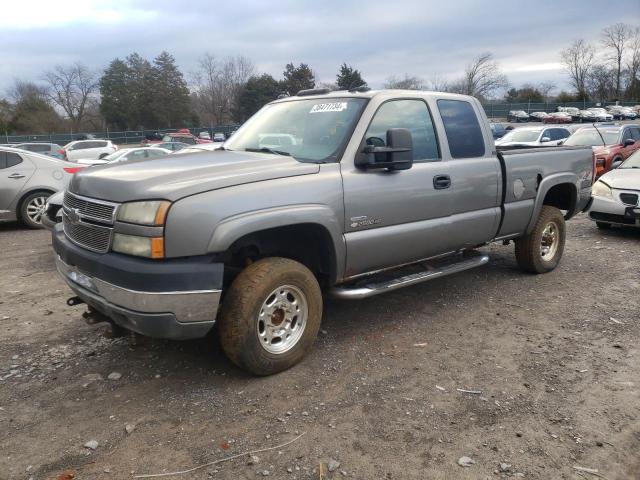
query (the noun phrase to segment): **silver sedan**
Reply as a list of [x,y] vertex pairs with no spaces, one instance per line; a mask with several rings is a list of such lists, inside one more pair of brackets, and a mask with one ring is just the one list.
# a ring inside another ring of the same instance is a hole
[[29,228],[42,228],[42,217],[47,199],[52,194],[65,188],[74,173],[84,166],[28,151],[6,147],[0,147],[0,220],[18,220]]
[[618,166],[600,177],[598,181],[593,185],[592,192],[593,201],[589,211],[589,217],[594,220],[600,229],[608,229],[615,225],[622,225],[640,227],[640,149]]

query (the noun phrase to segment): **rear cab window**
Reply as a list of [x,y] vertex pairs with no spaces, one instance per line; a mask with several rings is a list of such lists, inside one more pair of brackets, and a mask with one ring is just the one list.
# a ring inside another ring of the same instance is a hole
[[452,158],[468,158],[481,157],[485,155],[485,145],[484,138],[480,124],[472,104],[464,100],[455,100],[441,99],[437,101],[438,108],[443,122],[449,148]]

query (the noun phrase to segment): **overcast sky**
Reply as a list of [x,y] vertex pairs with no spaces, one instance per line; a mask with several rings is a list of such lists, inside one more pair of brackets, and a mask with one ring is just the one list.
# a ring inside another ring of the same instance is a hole
[[97,70],[104,68],[114,57],[123,57],[134,51],[153,59],[162,49],[171,52],[186,75],[193,71],[200,56],[207,51],[217,56],[244,55],[254,62],[258,71],[270,73],[279,79],[286,62],[306,62],[313,68],[319,81],[333,81],[338,67],[343,61],[358,68],[371,87],[380,87],[388,76],[407,73],[429,79],[435,75],[446,78],[456,77],[471,58],[485,51],[492,52],[513,85],[548,80],[566,88],[566,77],[559,62],[559,51],[580,37],[598,43],[602,28],[619,21],[640,26],[640,1],[636,0],[496,0],[492,1],[440,0],[351,1],[345,0],[281,1],[140,0],[95,1],[91,0],[31,0],[20,2],[13,0],[0,6],[0,56],[3,74],[0,78],[0,94],[6,92],[15,78],[38,80],[45,70],[55,65],[80,61]]

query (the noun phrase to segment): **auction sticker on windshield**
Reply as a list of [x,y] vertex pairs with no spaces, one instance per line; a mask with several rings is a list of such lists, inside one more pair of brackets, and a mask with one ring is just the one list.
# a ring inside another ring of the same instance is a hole
[[340,112],[346,110],[348,106],[347,102],[335,102],[332,103],[315,104],[310,111],[310,113],[336,112]]

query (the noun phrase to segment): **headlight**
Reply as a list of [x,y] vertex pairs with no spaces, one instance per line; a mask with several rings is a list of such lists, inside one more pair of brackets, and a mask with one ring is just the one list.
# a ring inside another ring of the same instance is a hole
[[607,198],[612,198],[612,192],[610,187],[601,181],[597,181],[592,187],[592,196],[595,196]]
[[115,233],[114,236],[112,250],[116,252],[132,255],[156,259],[160,258],[164,258],[164,237],[146,237]]
[[163,225],[171,202],[165,201],[143,201],[137,202],[124,203],[120,206],[118,211],[117,218],[120,221],[137,224],[146,225]]

